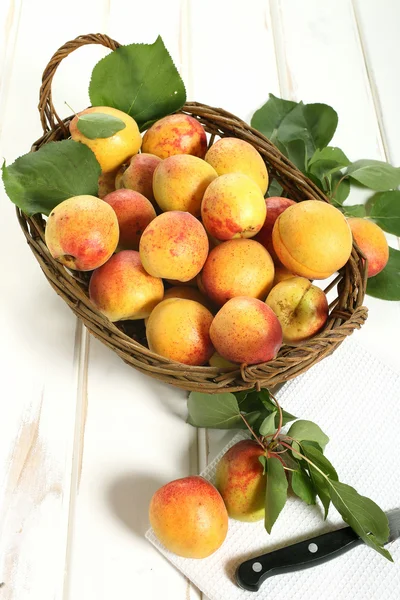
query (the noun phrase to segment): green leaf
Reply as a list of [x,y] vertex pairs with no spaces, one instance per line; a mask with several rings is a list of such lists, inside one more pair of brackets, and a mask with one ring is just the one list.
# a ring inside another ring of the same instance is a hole
[[320,166],[324,165],[326,169],[342,168],[349,165],[350,161],[344,153],[340,148],[328,146],[321,149],[317,149],[311,158],[309,162],[309,167],[316,163],[320,165]]
[[351,164],[347,169],[347,174],[353,179],[354,179],[363,185],[376,191],[385,191],[397,188],[400,184],[400,168],[396,168],[385,162],[374,160],[362,159]]
[[196,427],[204,427],[221,429],[240,428],[242,421],[240,415],[238,403],[235,396],[231,393],[211,394],[207,394],[195,392],[190,392],[188,400],[188,408],[189,414],[188,419],[188,423]]
[[343,518],[346,523],[356,532],[365,543],[391,561],[393,560],[389,552],[381,546],[388,541],[389,535],[389,529],[388,520],[385,514],[375,502],[368,498],[359,494],[353,487],[338,481],[329,481],[330,491],[330,495],[332,502]]
[[276,138],[276,133],[284,117],[289,113],[297,106],[296,102],[281,99],[269,93],[269,100],[259,109],[255,112],[251,120],[251,126],[255,128],[272,141]]
[[265,505],[265,527],[268,533],[271,533],[272,528],[281,511],[286,503],[288,484],[284,468],[279,459],[275,457],[271,457],[267,459],[267,479]]
[[270,183],[269,187],[268,188],[268,197],[280,197],[282,193],[283,189],[283,187],[276,181],[278,180],[273,179]]
[[276,428],[275,423],[275,419],[277,412],[278,411],[273,411],[269,416],[264,419],[259,428],[259,433],[263,436],[267,436],[275,432]]
[[376,194],[369,200],[368,205],[371,206],[369,217],[377,223],[384,231],[400,236],[400,191],[389,191]]
[[366,210],[365,205],[361,204],[357,204],[355,205],[343,206],[342,209],[344,213],[346,216],[357,217],[364,217],[366,214]]
[[316,491],[310,476],[302,469],[300,469],[291,473],[291,486],[294,493],[301,499],[305,502],[310,505],[314,505],[316,502]]
[[[249,413],[242,413],[244,416],[248,424],[252,427],[256,426],[257,423],[262,416],[262,412],[258,411],[253,411]],[[242,428],[247,429],[247,427],[242,418],[242,425],[239,427]]]
[[333,466],[330,462],[322,453],[322,452],[312,445],[304,441],[301,444],[302,453],[314,464],[306,463],[306,467],[309,473],[314,486],[319,497],[324,507],[325,512],[324,517],[326,519],[328,513],[330,502],[330,495],[329,486],[327,480],[318,470],[319,469],[328,477],[332,480],[336,481],[338,480],[338,476]]
[[400,300],[400,251],[389,247],[389,259],[385,268],[375,276],[368,279],[366,293],[371,296],[385,300],[396,301]]
[[285,154],[289,159],[298,169],[304,173],[306,170],[308,157],[307,154],[307,149],[304,140],[300,139],[296,139],[287,142],[284,146],[285,148]]
[[2,171],[2,176],[6,192],[12,202],[18,206],[23,212],[29,216],[39,213],[49,215],[52,209],[62,201],[77,195],[98,195],[98,180],[101,170],[93,152],[84,144],[70,140],[57,142],[51,142],[41,147],[38,151],[23,155],[7,168],[3,162]]
[[125,128],[126,124],[120,118],[103,113],[87,113],[78,117],[77,123],[77,127],[82,134],[89,139],[108,138],[112,136],[119,131]]
[[[350,191],[350,182],[348,177],[343,179],[343,175],[340,171],[332,174],[331,181],[331,188],[333,195],[334,200],[341,205],[346,200],[349,195]],[[340,182],[341,178],[343,180]]]
[[235,394],[238,400],[238,404],[240,409],[243,413],[247,413],[259,410],[263,408],[263,406],[259,398],[259,393],[256,391],[252,391],[244,396],[239,397]]
[[261,454],[258,458],[259,461],[263,467],[263,474],[266,474],[267,468],[267,460],[266,456],[262,455]]
[[160,36],[151,44],[133,44],[120,47],[98,62],[93,71],[89,89],[89,93],[92,106],[109,106],[119,109],[133,117],[141,130],[150,121],[158,119],[176,111],[182,107],[186,99],[186,94],[183,82]]
[[333,108],[325,104],[307,104],[299,103],[292,111],[288,113],[279,126],[277,133],[278,140],[284,144],[291,141],[300,139],[305,142],[308,156],[312,156],[317,149],[321,149],[328,145],[334,134],[338,123],[338,117]]
[[[339,171],[350,163],[350,162],[341,149],[336,147],[326,147],[321,150],[317,149],[308,164],[309,176],[310,178],[315,177],[322,181],[323,185],[322,189],[327,192],[332,192],[332,174]],[[340,178],[342,175],[340,172]]]
[[305,420],[298,420],[292,424],[288,432],[288,436],[289,436],[300,442],[304,440],[317,442],[322,449],[324,449],[329,440],[328,436],[324,433],[318,425],[311,421]]

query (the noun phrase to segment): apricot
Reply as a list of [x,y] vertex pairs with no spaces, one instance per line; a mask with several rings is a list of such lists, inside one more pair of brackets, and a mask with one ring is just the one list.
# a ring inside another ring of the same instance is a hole
[[118,246],[119,249],[129,249],[138,250],[140,237],[147,226],[156,216],[154,208],[150,201],[141,194],[132,190],[124,189],[119,189],[105,196],[104,201],[108,203],[114,210],[117,216],[120,232]]
[[267,475],[263,473],[263,468],[259,460],[259,456],[265,456],[265,450],[256,442],[252,440],[242,440],[230,448],[219,461],[216,472],[216,486],[224,501],[229,516],[240,521],[253,522],[262,519],[265,513],[265,494]]
[[239,173],[229,173],[216,178],[206,189],[201,207],[201,215],[204,226],[210,235],[220,240],[228,240],[241,237],[250,238],[257,234],[265,220],[267,211],[264,198],[257,184],[246,175]]
[[213,180],[217,178],[217,174],[213,168],[203,160],[197,157],[189,155],[174,155],[160,162],[154,172],[153,183],[153,189],[155,200],[162,211],[169,211],[174,210],[187,211],[195,216],[199,216],[203,196],[208,186]]
[[115,181],[117,171],[115,170],[110,172],[105,173],[101,173],[101,174],[98,180],[98,197],[102,199],[108,194],[116,190]]
[[297,275],[312,279],[324,279],[330,276],[346,264],[350,256],[352,248],[352,236],[350,228],[343,214],[337,209],[326,202],[314,200],[306,200],[291,206],[278,216],[274,226],[272,236],[274,248],[279,260],[290,271]]
[[292,273],[278,261],[275,264],[275,272],[273,284],[273,287],[282,281],[295,277],[296,276]]
[[355,241],[368,260],[368,270],[367,274],[368,278],[376,275],[382,271],[388,262],[389,256],[389,247],[382,229],[378,225],[373,222],[363,218],[354,218],[347,219],[349,224]]
[[186,558],[204,558],[215,552],[222,544],[226,537],[228,529],[228,515],[223,501],[217,489],[205,479],[199,476],[191,476],[173,481],[161,487],[153,496],[150,503],[149,512],[150,523],[158,539],[169,551]]
[[212,312],[216,309],[215,308],[211,300],[208,298],[197,289],[193,287],[185,285],[181,285],[179,286],[175,286],[166,290],[164,296],[164,300],[171,298],[177,298],[193,300],[201,304],[207,308]]
[[292,277],[279,283],[273,287],[266,300],[266,304],[274,311],[281,325],[283,334],[283,342],[288,344],[295,345],[309,339],[319,332],[324,326],[327,320],[329,311],[327,299],[324,291],[312,284],[309,280],[302,277]]
[[197,288],[197,276],[185,282],[181,282],[177,280],[171,279],[166,279],[167,282],[173,286],[187,286]]
[[114,211],[108,204],[96,197],[87,195],[71,197],[57,205],[51,212],[46,223],[45,238],[46,244],[53,258],[69,268],[82,271],[90,271],[104,264],[114,252],[118,244],[119,232],[117,217]]
[[209,332],[213,316],[205,306],[193,300],[177,298],[170,298],[159,303],[149,317],[146,327],[146,335],[150,350],[169,359],[188,365],[202,365],[208,362],[214,351],[210,338]]
[[296,203],[292,200],[281,197],[271,197],[265,199],[267,210],[267,216],[261,229],[257,234],[254,239],[263,245],[268,251],[274,261],[277,261],[277,256],[272,243],[272,231],[276,220],[280,214],[290,206]]
[[122,166],[116,175],[115,180],[115,187],[118,189],[122,188],[129,189],[139,192],[154,204],[155,200],[153,192],[153,175],[156,168],[162,159],[152,154],[144,153],[140,153],[131,157],[129,163]]
[[139,253],[133,250],[124,250],[116,254],[106,263],[101,267],[95,270],[90,280],[89,289],[89,297],[98,310],[104,314],[111,321],[142,319],[148,317],[154,308],[163,298],[164,289],[162,280],[151,276],[144,269],[141,263]]
[[267,192],[269,178],[266,166],[260,154],[252,145],[245,141],[237,138],[226,137],[219,140],[211,146],[206,155],[205,160],[211,164],[220,176],[229,173],[241,173],[250,177],[259,187],[263,195]]
[[[100,165],[102,172],[106,173],[116,169],[130,157],[138,152],[141,146],[142,141],[138,127],[135,120],[124,112],[114,108],[103,106],[91,107],[81,112],[73,118],[70,124],[70,131],[72,139],[85,144],[93,151]],[[125,127],[109,137],[91,139],[86,137],[79,129],[78,120],[81,115],[96,113],[110,115],[120,119],[125,123]]]
[[248,296],[264,300],[272,287],[274,276],[274,264],[268,252],[261,244],[250,239],[235,239],[222,243],[211,250],[201,273],[201,281],[206,294],[217,304],[221,306],[231,298],[239,296]]
[[216,352],[210,357],[209,361],[209,365],[213,367],[222,368],[237,368],[237,365],[225,359]]
[[174,114],[163,118],[155,123],[148,129],[143,138],[142,151],[146,153],[151,153],[163,159],[176,154],[189,154],[203,159],[207,150],[207,140],[205,131],[201,124],[194,118],[188,115],[182,114]]
[[282,343],[282,329],[278,319],[270,307],[260,300],[248,297],[237,297],[229,300],[219,311],[214,318],[210,330],[211,340],[217,352],[224,358],[235,363],[257,364],[268,361],[275,357]]
[[154,276],[186,282],[196,276],[203,266],[208,254],[208,238],[203,226],[196,218],[189,213],[180,211],[169,211],[158,216],[150,223],[143,233],[140,242],[139,249],[142,262],[147,272]]

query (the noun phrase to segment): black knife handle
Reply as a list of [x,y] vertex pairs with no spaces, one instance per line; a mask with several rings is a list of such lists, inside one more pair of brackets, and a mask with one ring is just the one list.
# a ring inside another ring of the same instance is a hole
[[241,588],[250,591],[258,591],[264,580],[273,575],[296,571],[321,564],[351,549],[362,542],[358,535],[349,527],[340,529],[262,555],[242,563],[236,570],[236,581]]

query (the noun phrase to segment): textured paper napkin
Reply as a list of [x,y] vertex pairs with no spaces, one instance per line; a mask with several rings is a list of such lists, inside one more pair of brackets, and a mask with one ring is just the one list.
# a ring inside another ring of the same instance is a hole
[[[326,454],[338,471],[340,480],[355,487],[359,493],[371,497],[385,510],[400,507],[400,409],[399,376],[349,338],[334,354],[286,385],[277,395],[282,406],[299,417],[317,422],[330,438]],[[327,521],[323,522],[320,506],[310,507],[295,497],[289,499],[270,535],[266,533],[262,522],[245,524],[230,519],[228,536],[221,548],[210,557],[200,560],[180,558],[167,551],[158,541],[151,528],[145,536],[161,552],[211,600],[269,600],[276,598],[303,600],[400,600],[400,540],[387,545],[396,563],[390,563],[371,549],[363,545],[323,565],[297,572],[268,578],[257,593],[241,590],[234,581],[235,568],[244,560],[343,526],[340,516],[332,506]],[[226,450],[246,434],[240,433],[234,437],[224,450],[201,474],[213,483],[217,462]]]

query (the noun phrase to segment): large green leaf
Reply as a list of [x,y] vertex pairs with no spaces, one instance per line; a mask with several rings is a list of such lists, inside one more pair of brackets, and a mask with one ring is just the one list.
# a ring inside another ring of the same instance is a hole
[[284,117],[297,106],[296,102],[285,100],[278,98],[272,94],[269,94],[269,100],[259,109],[255,112],[251,120],[251,126],[255,128],[272,141],[276,138],[276,133]]
[[278,140],[285,144],[294,140],[304,140],[306,147],[308,156],[311,157],[317,149],[321,149],[328,145],[334,134],[338,123],[338,117],[333,108],[325,104],[307,104],[299,103],[292,111],[287,114],[280,124],[277,133]]
[[385,162],[374,160],[362,159],[351,164],[347,169],[347,174],[353,179],[365,186],[376,191],[385,191],[397,188],[400,184],[400,168],[396,168]]
[[9,166],[2,165],[2,176],[6,192],[12,202],[18,206],[24,213],[30,216],[40,212],[48,216],[55,206],[64,200],[77,195],[98,195],[98,180],[101,170],[93,152],[84,144],[70,140],[47,143],[36,152],[26,154],[22,156]]
[[288,432],[288,436],[289,436],[300,442],[304,440],[317,442],[323,450],[329,441],[329,437],[325,434],[317,424],[311,421],[305,420],[298,420],[292,424]]
[[330,495],[332,502],[343,518],[346,523],[358,534],[363,541],[389,560],[393,560],[389,552],[381,546],[388,541],[389,535],[389,529],[388,520],[385,514],[375,502],[368,498],[360,495],[354,488],[338,481],[329,481],[329,485]]
[[188,400],[188,423],[196,427],[204,427],[222,429],[238,428],[242,425],[242,420],[240,416],[239,406],[236,397],[232,393],[211,394],[207,394],[195,392],[190,392]]
[[186,94],[183,82],[160,36],[151,44],[133,44],[120,47],[98,62],[93,71],[89,89],[90,100],[93,106],[108,106],[116,108],[132,116],[136,121],[141,129],[147,122],[155,120],[174,112],[182,107],[186,99]]
[[375,194],[369,201],[368,204],[371,208],[370,209],[369,217],[375,221],[383,230],[398,236],[400,236],[400,191],[388,191]]
[[377,298],[394,301],[400,300],[400,251],[389,247],[389,259],[385,268],[379,273],[373,277],[369,278],[367,284],[367,294]]
[[271,533],[272,528],[281,511],[286,503],[288,484],[284,468],[280,460],[274,456],[267,459],[267,479],[265,503],[265,527],[268,533]]

